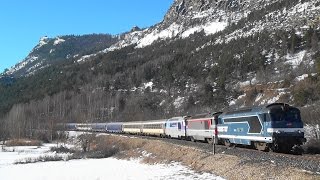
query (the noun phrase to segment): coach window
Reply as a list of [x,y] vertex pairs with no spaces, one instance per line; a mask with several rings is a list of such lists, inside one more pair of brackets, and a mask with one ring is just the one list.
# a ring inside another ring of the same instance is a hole
[[205,121],[204,124],[204,129],[209,129],[209,121]]

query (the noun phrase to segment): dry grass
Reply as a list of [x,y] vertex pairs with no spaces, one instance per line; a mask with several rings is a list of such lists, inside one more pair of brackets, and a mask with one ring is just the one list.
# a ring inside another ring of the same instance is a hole
[[15,164],[27,164],[41,162],[57,161],[62,161],[64,160],[62,156],[56,155],[52,156],[42,156],[35,158],[27,158],[23,160],[20,160],[13,163]]
[[303,146],[305,152],[309,154],[320,154],[320,140],[318,139],[312,139],[310,140],[304,145]]
[[13,140],[6,141],[5,145],[8,146],[41,146],[42,144],[42,142],[38,140],[26,139],[11,139]]

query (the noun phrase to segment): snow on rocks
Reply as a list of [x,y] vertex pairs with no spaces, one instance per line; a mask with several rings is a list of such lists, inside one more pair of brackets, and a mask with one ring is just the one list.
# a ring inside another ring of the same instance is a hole
[[76,61],[77,62],[79,63],[88,61],[89,60],[96,56],[96,54],[92,54],[90,55],[85,55],[81,57],[81,58]]
[[64,42],[65,42],[65,40],[58,37],[57,36],[56,40],[55,40],[53,45],[55,46]]
[[47,44],[48,44],[49,37],[47,36],[43,36],[45,37],[41,37],[38,45],[36,48],[38,49],[43,46]]
[[305,50],[303,51],[301,51],[295,54],[288,54],[286,57],[286,64],[288,64],[292,66],[294,67],[292,68],[295,68],[301,64],[305,56],[306,52]]
[[182,26],[175,23],[173,23],[166,29],[160,31],[157,29],[154,30],[150,33],[146,35],[146,36],[139,40],[137,47],[138,48],[142,48],[152,44],[154,42],[160,39],[163,40],[170,38],[172,38],[178,35],[178,34],[181,30],[180,31],[181,27]]
[[33,62],[39,59],[38,58],[37,56],[28,56],[27,58],[16,65],[10,69],[7,73],[9,75],[10,75],[22,69]]
[[214,34],[225,29],[227,25],[227,23],[225,22],[211,22],[201,26],[198,26],[188,29],[182,33],[181,37],[184,38],[186,38],[190,36],[190,35],[203,30],[206,34],[207,35]]
[[184,102],[185,100],[185,98],[183,97],[178,96],[173,103],[173,104],[175,107],[176,108],[180,108]]

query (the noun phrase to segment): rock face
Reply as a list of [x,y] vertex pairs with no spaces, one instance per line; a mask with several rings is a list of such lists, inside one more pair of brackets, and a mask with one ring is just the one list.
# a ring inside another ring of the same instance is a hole
[[208,10],[213,9],[210,19],[212,19],[212,16],[217,17],[217,13],[220,11],[225,11],[230,13],[233,12],[237,12],[241,11],[246,4],[250,3],[250,0],[175,0],[173,4],[166,15],[164,19],[164,24],[168,25],[169,24],[173,22],[180,23],[186,23],[186,21],[191,20],[195,14],[200,14],[198,13],[204,12]]

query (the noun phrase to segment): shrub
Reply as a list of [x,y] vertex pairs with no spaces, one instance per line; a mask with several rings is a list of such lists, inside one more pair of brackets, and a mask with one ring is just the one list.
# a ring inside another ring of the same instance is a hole
[[8,141],[4,144],[7,146],[41,146],[42,144],[42,142],[38,140],[24,139],[13,139]]
[[60,145],[62,146],[56,147],[51,147],[50,150],[57,153],[75,153],[75,150],[73,150],[64,146]]
[[37,158],[27,158],[23,160],[20,160],[13,163],[15,164],[27,164],[41,162],[56,161],[60,161],[64,160],[63,157],[56,155],[54,156],[41,156]]

